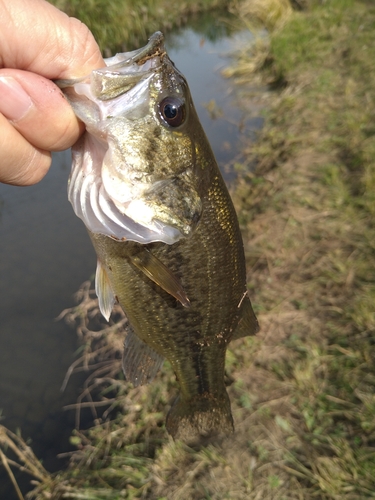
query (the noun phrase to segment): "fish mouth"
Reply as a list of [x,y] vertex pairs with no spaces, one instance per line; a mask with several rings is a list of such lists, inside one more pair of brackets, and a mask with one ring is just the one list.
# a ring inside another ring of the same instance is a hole
[[150,70],[156,70],[161,66],[164,58],[167,54],[164,47],[164,36],[162,32],[156,31],[149,39],[148,43],[143,47],[132,52],[120,53],[112,57],[105,59],[106,65],[105,67],[92,71],[92,73],[81,78],[65,79],[55,80],[55,84],[63,90],[81,83],[85,84],[89,83],[92,96],[103,101],[109,100],[117,97],[127,92],[136,85],[150,73]]
[[[146,46],[129,53],[118,54],[112,58],[106,59],[107,67],[102,69],[94,70],[91,76],[91,88],[94,95],[101,100],[107,100],[112,99],[128,91],[149,74],[151,69],[155,70],[159,68],[166,53],[164,46],[164,36],[159,30],[151,36]],[[107,71],[110,66],[110,73]]]
[[139,49],[135,55],[131,58],[132,62],[138,64],[139,66],[142,65],[149,59],[157,56],[161,58],[166,54],[164,47],[164,37],[163,32],[157,31],[150,37],[148,43],[144,47]]

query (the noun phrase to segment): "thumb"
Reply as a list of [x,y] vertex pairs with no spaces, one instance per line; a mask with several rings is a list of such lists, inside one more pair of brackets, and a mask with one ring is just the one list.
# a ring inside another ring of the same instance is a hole
[[79,134],[83,129],[60,89],[51,81],[39,75],[25,71],[8,69],[2,69],[0,73],[0,111],[24,137],[28,141],[36,147],[51,151],[56,151],[68,148],[78,139]]
[[0,166],[0,181],[15,184],[27,185],[37,182],[44,176],[50,165],[50,151],[64,150],[74,144],[83,130],[83,126],[74,115],[73,111],[60,90],[53,82],[39,75],[25,71],[9,69],[1,69],[0,74],[0,128],[1,132],[0,147],[3,159]]

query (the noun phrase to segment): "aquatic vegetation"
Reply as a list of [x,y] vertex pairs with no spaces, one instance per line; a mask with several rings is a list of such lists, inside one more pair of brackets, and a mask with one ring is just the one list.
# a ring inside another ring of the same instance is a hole
[[31,449],[20,436],[15,434],[5,427],[0,424],[0,463],[6,471],[12,483],[18,499],[23,500],[23,496],[13,472],[12,467],[21,470],[45,485],[49,485],[51,477],[49,473],[44,468]]

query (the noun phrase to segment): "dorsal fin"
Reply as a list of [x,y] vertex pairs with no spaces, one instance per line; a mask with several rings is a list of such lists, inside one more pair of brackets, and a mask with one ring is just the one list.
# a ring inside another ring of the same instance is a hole
[[157,284],[167,292],[174,297],[185,307],[190,307],[190,302],[181,283],[177,277],[156,257],[147,249],[143,247],[143,249],[130,257],[132,264],[142,271],[146,276]]
[[99,300],[99,307],[102,314],[108,322],[112,311],[113,306],[115,302],[115,297],[105,268],[98,258],[97,265],[95,281],[95,290]]
[[231,340],[236,340],[240,338],[256,334],[259,330],[259,326],[258,321],[254,313],[249,297],[246,292],[239,304],[240,314],[240,319],[237,327],[235,330]]
[[146,384],[152,381],[163,363],[164,358],[153,350],[138,337],[130,327],[130,330],[126,337],[125,341],[122,367],[127,381],[132,382],[135,387]]

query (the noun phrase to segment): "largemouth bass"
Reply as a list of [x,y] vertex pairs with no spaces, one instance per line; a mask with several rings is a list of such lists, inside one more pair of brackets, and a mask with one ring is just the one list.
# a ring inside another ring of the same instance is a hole
[[176,68],[165,51],[162,34],[157,31],[143,48],[106,59],[106,66],[81,79],[58,81],[76,114],[86,125],[86,132],[73,149],[73,159],[68,194],[75,212],[85,223],[97,254],[96,290],[102,315],[108,320],[115,300],[121,304],[132,327],[125,340],[123,364],[126,379],[138,385],[151,381],[165,358],[169,360],[179,383],[180,393],[167,415],[166,428],[172,436],[186,441],[233,430],[230,402],[224,383],[225,357],[228,344],[233,339],[256,333],[258,326],[247,292],[243,244],[235,211],[211,149],[197,116],[185,78]]

